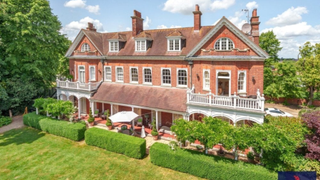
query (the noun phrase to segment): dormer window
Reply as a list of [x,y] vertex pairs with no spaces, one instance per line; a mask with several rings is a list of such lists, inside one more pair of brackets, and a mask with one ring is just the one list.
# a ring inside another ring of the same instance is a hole
[[228,38],[221,38],[217,40],[214,47],[215,50],[219,50],[223,51],[227,50],[225,51],[233,50],[234,46],[234,44],[232,40]]
[[183,47],[185,47],[186,42],[185,38],[180,31],[175,30],[175,31],[172,32],[166,36],[167,40],[167,51],[181,51]]
[[146,40],[136,40],[135,43],[135,51],[146,51],[147,47],[146,49],[146,43],[147,45]]
[[81,47],[81,52],[85,52],[90,51],[90,46],[86,43],[84,43]]
[[181,39],[168,39],[168,51],[180,51],[181,49]]
[[118,52],[119,50],[119,41],[109,41],[109,52]]

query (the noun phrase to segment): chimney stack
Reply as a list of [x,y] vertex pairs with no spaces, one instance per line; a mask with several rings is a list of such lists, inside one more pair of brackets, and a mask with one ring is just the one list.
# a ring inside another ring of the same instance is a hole
[[195,11],[193,11],[194,17],[194,31],[199,31],[201,28],[201,16],[202,14],[200,10],[198,9],[200,9],[198,4],[196,4],[195,7]]
[[141,13],[138,11],[134,10],[134,14],[135,15],[131,16],[132,20],[132,35],[135,36],[140,32],[144,31],[143,30],[143,20],[145,20],[141,18]]
[[89,22],[88,23],[88,27],[86,29],[91,31],[95,31],[96,33],[96,30],[93,25],[93,23]]
[[259,20],[259,16],[257,16],[257,9],[254,9],[252,12],[252,16],[250,20],[251,28],[251,34],[253,38],[255,44],[259,45],[259,24],[260,24]]

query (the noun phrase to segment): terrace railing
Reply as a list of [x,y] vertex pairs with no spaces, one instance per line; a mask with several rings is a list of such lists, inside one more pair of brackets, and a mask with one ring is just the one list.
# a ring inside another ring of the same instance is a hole
[[225,107],[241,109],[247,110],[251,110],[264,111],[264,104],[265,100],[264,95],[260,96],[259,88],[257,91],[257,99],[249,98],[245,98],[237,96],[235,92],[234,95],[230,96],[221,96],[215,95],[210,92],[211,93],[204,94],[194,93],[194,87],[193,89],[187,91],[187,103],[191,104],[195,104],[213,106]]
[[97,82],[82,83],[78,82],[73,82],[66,80],[68,81],[61,81],[58,79],[56,80],[57,84],[57,87],[69,89],[75,89],[80,90],[91,91],[95,90],[99,87],[102,82],[103,81]]

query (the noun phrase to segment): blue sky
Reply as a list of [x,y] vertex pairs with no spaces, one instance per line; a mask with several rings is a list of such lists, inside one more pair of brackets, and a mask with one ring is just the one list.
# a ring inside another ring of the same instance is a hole
[[193,12],[196,4],[199,4],[202,15],[202,25],[213,25],[223,16],[227,17],[233,23],[240,28],[247,21],[246,14],[242,9],[249,9],[251,17],[251,10],[257,7],[260,18],[260,33],[273,30],[277,37],[281,42],[283,49],[279,54],[279,57],[290,58],[296,58],[298,54],[299,46],[301,46],[307,41],[314,43],[320,43],[320,0],[256,0],[254,1],[240,0],[141,0],[54,0],[49,0],[53,13],[57,15],[62,24],[61,32],[67,36],[71,40],[73,40],[81,28],[85,28],[88,22],[92,22],[99,32],[110,32],[131,30],[131,17],[133,14],[133,10],[137,10],[141,12],[144,19],[144,29],[155,29],[177,27],[189,27],[193,26]]

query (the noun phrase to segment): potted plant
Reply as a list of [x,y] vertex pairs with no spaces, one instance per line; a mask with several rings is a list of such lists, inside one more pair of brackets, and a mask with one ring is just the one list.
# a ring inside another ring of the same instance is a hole
[[93,117],[91,109],[89,111],[89,116],[88,120],[87,120],[90,125],[93,126],[94,124],[94,117]]
[[113,128],[111,120],[109,118],[109,110],[108,110],[104,112],[104,114],[106,118],[107,122],[106,121],[106,125],[110,131],[112,128]]
[[142,120],[143,122],[142,118],[139,118],[137,121],[137,125],[141,125],[142,126],[143,125]]
[[155,119],[152,123],[153,128],[152,126],[151,136],[152,135],[154,140],[158,140],[158,132],[156,128],[156,126]]
[[248,162],[253,163],[254,161],[254,156],[253,152],[249,151],[251,152],[248,152],[247,156]]

